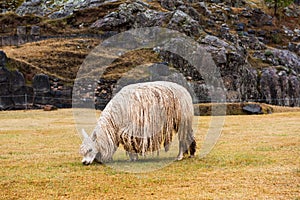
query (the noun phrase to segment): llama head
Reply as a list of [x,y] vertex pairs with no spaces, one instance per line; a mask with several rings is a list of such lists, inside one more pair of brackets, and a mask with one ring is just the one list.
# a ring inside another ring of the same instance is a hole
[[98,152],[95,145],[95,142],[93,141],[92,140],[84,130],[82,129],[83,142],[80,148],[80,152],[83,156],[82,162],[84,165],[88,165],[92,163],[94,160]]

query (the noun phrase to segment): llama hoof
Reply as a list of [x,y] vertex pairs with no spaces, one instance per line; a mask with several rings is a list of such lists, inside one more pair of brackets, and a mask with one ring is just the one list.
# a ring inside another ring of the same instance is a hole
[[183,159],[183,155],[182,157],[178,157],[177,156],[176,161],[179,161]]

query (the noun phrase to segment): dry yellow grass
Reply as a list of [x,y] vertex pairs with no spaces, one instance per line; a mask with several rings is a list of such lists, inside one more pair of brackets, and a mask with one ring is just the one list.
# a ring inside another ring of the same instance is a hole
[[[140,78],[144,76],[145,74],[144,70],[146,70],[152,63],[156,63],[161,62],[161,59],[160,59],[158,54],[149,49],[138,49],[140,50],[129,51],[127,52],[123,55],[118,58],[117,58],[108,66],[103,74],[103,78],[108,79],[117,79],[124,78],[126,75],[132,78],[132,76],[136,78],[136,77]],[[97,54],[99,55],[97,56],[107,56],[105,55]]]
[[[300,112],[285,112],[268,115],[234,116],[227,116],[221,137],[212,152],[203,159],[195,158],[173,163],[157,171],[137,174],[121,172],[104,165],[81,166],[81,156],[77,153],[81,142],[75,130],[72,110],[61,110],[46,112],[39,110],[34,111],[20,111],[0,112],[0,199],[276,199],[299,199],[300,189]],[[212,117],[197,117],[194,124],[199,131],[197,138],[199,145],[208,128]]]
[[[76,77],[77,72],[82,63],[88,54],[95,46],[99,45],[100,41],[99,39],[91,38],[63,39],[59,39],[50,39],[37,42],[29,43],[23,45],[18,47],[11,46],[3,47],[3,49],[9,58],[10,58],[15,62],[19,62],[18,70],[23,72],[28,76],[30,73],[33,77],[36,73],[44,73],[61,79],[66,82],[72,82]],[[31,80],[32,77],[28,77]],[[24,68],[27,67],[28,69]]]

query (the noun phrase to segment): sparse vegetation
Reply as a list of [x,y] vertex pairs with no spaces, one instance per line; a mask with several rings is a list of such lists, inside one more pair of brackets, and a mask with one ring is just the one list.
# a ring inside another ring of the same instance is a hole
[[275,44],[279,44],[282,43],[283,39],[282,41],[282,35],[280,33],[276,33],[276,34],[271,35],[272,42]]
[[249,53],[248,61],[251,65],[253,67],[259,70],[258,71],[260,74],[260,69],[267,68],[265,67],[270,67],[270,64],[266,62],[261,59],[255,57],[250,54],[252,53]]
[[16,9],[25,1],[23,0],[8,0],[4,1],[1,1],[0,6],[1,6],[0,8],[3,10],[11,11]]
[[265,0],[266,2],[270,4],[270,5],[274,10],[274,16],[278,16],[278,10],[291,4],[294,0]]
[[265,51],[265,56],[268,57],[273,56],[273,55],[272,51],[268,50]]
[[[269,115],[262,115],[226,116],[226,120],[223,128],[222,135],[213,151],[204,159],[195,158],[173,163],[166,167],[154,172],[135,174],[121,172],[107,166],[96,164],[89,166],[83,166],[80,161],[82,157],[77,153],[81,142],[75,130],[73,118],[71,110],[60,110],[49,112],[36,110],[32,111],[18,111],[0,112],[1,127],[0,132],[0,144],[1,148],[0,159],[0,199],[7,199],[132,199],[137,197],[145,199],[279,199],[296,199],[299,194],[299,124],[300,112],[286,112]],[[197,130],[197,140],[201,149],[201,143],[209,127],[212,116],[203,117],[196,117],[194,125]]]
[[[134,74],[133,72],[129,73],[129,77],[131,75],[134,76],[130,78],[136,78],[136,77],[140,78],[145,76],[145,70],[142,70],[148,65],[154,63],[161,62],[161,60],[158,55],[158,54],[153,51],[150,49],[139,49],[141,50],[130,51],[116,59],[115,60],[107,69],[105,73],[103,74],[103,78],[110,79],[118,79],[120,78],[129,71],[135,69]],[[136,66],[142,66],[140,65],[145,65],[145,67],[138,67],[134,69]]]

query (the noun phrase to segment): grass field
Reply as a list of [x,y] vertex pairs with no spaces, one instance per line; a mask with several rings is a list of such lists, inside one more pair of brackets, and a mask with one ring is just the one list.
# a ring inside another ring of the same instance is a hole
[[[208,156],[202,159],[198,157],[177,162],[173,162],[165,167],[158,170],[146,173],[126,173],[105,165],[95,164],[88,166],[83,166],[80,161],[82,159],[78,152],[81,141],[77,134],[71,110],[61,110],[46,112],[41,110],[0,112],[0,199],[285,199],[300,200],[300,112],[286,112],[263,115],[226,116],[222,134],[215,147]],[[199,146],[208,128],[211,117],[202,116],[196,118],[194,125],[198,130],[197,139]]]

